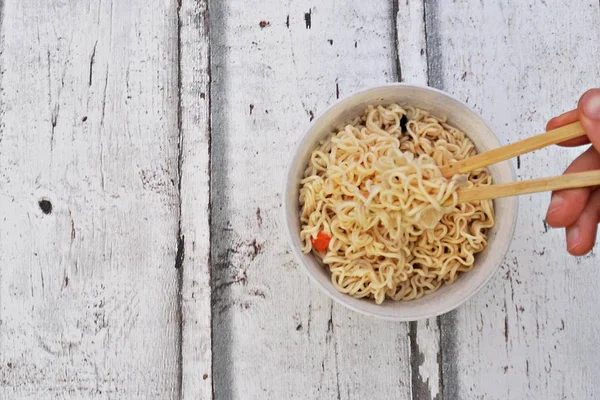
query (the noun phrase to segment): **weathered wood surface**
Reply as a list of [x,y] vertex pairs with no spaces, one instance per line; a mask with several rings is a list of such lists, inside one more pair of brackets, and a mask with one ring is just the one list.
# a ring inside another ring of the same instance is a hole
[[339,97],[347,95],[362,87],[396,79],[396,71],[393,6],[389,1],[364,2],[360,1],[328,2],[295,1],[287,4],[257,0],[241,2],[230,0],[211,3],[212,95],[212,250],[214,291],[213,348],[215,397],[221,399],[365,399],[384,393],[389,398],[408,398],[410,393],[408,325],[375,320],[361,316],[333,303],[316,288],[294,260],[283,232],[281,202],[285,170],[295,145],[311,119]]
[[[281,206],[284,173],[293,148],[309,121],[336,99],[366,86],[397,80],[431,85],[452,92],[488,119],[505,144],[542,130],[547,118],[573,107],[582,91],[599,83],[600,4],[596,1],[465,1],[379,0],[367,2],[153,0],[141,2],[5,0],[1,8],[0,103],[0,398],[21,399],[69,398],[304,399],[417,399],[594,398],[600,389],[594,308],[600,301],[593,282],[600,259],[597,253],[576,260],[565,253],[563,232],[550,230],[543,222],[548,195],[523,196],[516,236],[502,270],[477,297],[449,315],[412,324],[384,322],[361,316],[333,303],[314,286],[294,260],[283,232]],[[579,150],[548,148],[515,160],[520,180],[559,174]]]
[[211,291],[210,272],[210,193],[209,189],[210,169],[210,81],[208,4],[206,0],[181,2],[179,9],[179,168],[180,213],[177,264],[181,272],[181,398],[186,399],[212,399]]
[[[203,374],[210,373],[210,325],[208,273],[208,167],[207,108],[195,100],[196,92],[206,87],[207,41],[202,41],[202,20],[192,20],[199,11],[188,5],[181,10],[182,35],[179,39],[178,8],[176,2],[154,1],[117,2],[103,1],[3,1],[2,15],[0,176],[0,399],[91,398],[163,399],[180,397],[181,391],[195,390],[188,398],[210,397],[210,384],[202,383]],[[179,101],[179,40],[184,46],[186,74],[181,75],[185,88]],[[186,235],[186,255],[177,263],[178,245]],[[181,376],[181,357],[188,370]],[[186,185],[180,197],[180,185]]]
[[[521,196],[519,220],[512,246],[501,271],[477,297],[456,311],[442,317],[444,392],[446,398],[483,398],[487,399],[532,398],[593,399],[600,393],[600,350],[595,344],[599,327],[595,311],[600,303],[600,294],[596,288],[597,273],[600,257],[596,252],[577,260],[567,254],[562,231],[549,229],[544,223],[549,194]],[[430,83],[460,97],[491,122],[504,144],[542,131],[550,117],[573,108],[582,92],[600,83],[600,3],[596,0],[571,2],[515,1],[457,2],[451,6],[439,1],[428,9],[428,19],[435,28],[427,31]],[[553,147],[522,156],[516,162],[519,180],[560,174],[581,150]]]

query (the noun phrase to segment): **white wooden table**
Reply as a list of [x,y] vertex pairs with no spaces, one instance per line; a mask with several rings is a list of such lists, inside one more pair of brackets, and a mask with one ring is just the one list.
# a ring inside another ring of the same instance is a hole
[[[281,203],[284,171],[294,145],[311,119],[335,100],[367,86],[397,80],[432,85],[460,97],[491,122],[504,144],[542,131],[549,117],[574,107],[581,93],[600,84],[600,5],[598,0],[362,1],[190,0],[5,0],[1,2],[0,79],[0,399],[8,399],[558,399],[591,399],[600,396],[598,253],[575,260],[566,254],[563,232],[549,229],[543,222],[548,194],[521,197],[517,234],[501,271],[477,297],[450,314],[420,323],[393,323],[366,318],[335,304],[313,286],[293,258],[282,228]],[[551,148],[515,160],[520,179],[559,174],[579,151]]]

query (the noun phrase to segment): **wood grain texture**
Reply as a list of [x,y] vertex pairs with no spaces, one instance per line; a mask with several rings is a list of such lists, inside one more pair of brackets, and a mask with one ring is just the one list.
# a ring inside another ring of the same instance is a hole
[[181,363],[182,375],[181,398],[186,399],[212,399],[211,316],[210,246],[210,192],[209,188],[210,140],[210,81],[208,15],[207,0],[182,2],[178,10],[179,22],[179,74],[180,78],[179,131],[180,205],[181,209],[178,254],[177,258],[181,272],[181,312],[182,324]]
[[[444,398],[480,399],[533,398],[594,399],[600,390],[599,351],[595,343],[598,332],[595,309],[600,302],[600,296],[595,286],[599,258],[596,252],[577,260],[566,253],[563,231],[549,229],[544,220],[549,194],[520,197],[520,214],[513,243],[501,271],[478,296],[456,311],[442,318]],[[561,2],[553,1],[503,1],[477,2],[457,1],[450,7],[443,2],[433,2],[428,17],[437,28],[428,32],[428,54],[433,57],[429,69],[433,84],[464,100],[488,120],[504,144],[516,141],[544,128],[548,118],[574,107],[580,95],[587,89],[598,85],[599,65],[600,10],[598,1]],[[515,162],[520,180],[560,174],[581,150],[550,147],[521,157]]]
[[6,1],[2,11],[2,28],[0,132],[0,399],[102,398],[155,399],[179,398],[179,330],[178,275],[175,266],[178,228],[177,157],[177,4],[160,0],[123,2],[99,1]]
[[[281,194],[285,172],[295,144],[312,119],[337,99],[367,86],[398,80],[442,88],[462,99],[488,119],[503,143],[515,142],[543,129],[548,118],[574,107],[582,91],[599,84],[600,6],[597,1],[562,2],[546,0],[470,2],[404,0],[360,2],[227,0],[209,1],[136,0],[132,1],[4,0],[0,10],[0,398],[13,399],[212,399],[254,399],[417,399],[594,398],[600,390],[595,309],[600,297],[594,285],[599,258],[596,251],[578,260],[567,255],[562,232],[549,229],[543,221],[548,195],[522,196],[517,234],[501,271],[475,299],[442,318],[407,324],[379,321],[358,315],[332,302],[313,285],[292,257],[281,223]],[[580,150],[550,147],[516,159],[520,180],[560,174]]]
[[386,1],[315,2],[307,1],[282,2],[240,1],[211,2],[212,106],[212,143],[211,170],[213,215],[212,226],[213,248],[213,344],[215,398],[226,399],[328,399],[407,398],[410,394],[408,325],[370,319],[334,304],[312,284],[293,258],[282,225],[281,195],[286,167],[296,143],[312,119],[338,98],[363,87],[396,79],[392,5]]
[[426,26],[426,9],[423,0],[398,0],[396,3],[397,11],[395,16],[397,53],[399,69],[398,74],[398,79],[404,82],[423,85],[428,85],[427,43]]

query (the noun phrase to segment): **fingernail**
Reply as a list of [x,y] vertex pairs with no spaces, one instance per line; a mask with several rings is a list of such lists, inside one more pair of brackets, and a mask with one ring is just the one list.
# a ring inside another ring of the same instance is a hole
[[581,110],[583,111],[584,115],[591,119],[596,120],[600,120],[600,89],[591,89],[584,94],[581,99]]
[[578,226],[574,226],[574,227],[568,229],[567,232],[567,236],[568,250],[571,251],[580,245],[581,241],[580,235],[580,231]]
[[555,194],[553,195],[552,196],[551,201],[548,209],[547,216],[548,217],[558,210],[563,206],[564,202],[563,198],[559,194]]

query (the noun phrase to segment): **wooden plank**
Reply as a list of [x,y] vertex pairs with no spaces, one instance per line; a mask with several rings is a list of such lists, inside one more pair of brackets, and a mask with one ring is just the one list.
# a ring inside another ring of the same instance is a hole
[[[444,398],[483,398],[487,399],[534,398],[586,399],[595,397],[600,390],[600,372],[596,366],[600,352],[594,344],[597,336],[595,305],[600,303],[600,295],[595,286],[599,256],[595,253],[577,260],[566,253],[563,231],[549,229],[543,222],[549,195],[522,196],[520,200],[520,215],[513,243],[501,271],[477,297],[453,313],[442,318]],[[457,2],[450,7],[436,1],[427,13],[435,28],[428,31],[428,54],[437,61],[428,70],[436,85],[464,100],[489,120],[504,144],[522,139],[542,129],[549,118],[574,107],[579,97],[585,90],[598,84],[599,66],[600,9],[596,1],[563,2],[515,1]],[[559,174],[581,150],[553,147],[522,156],[515,162],[520,180]]]
[[[429,85],[428,67],[426,6],[424,0],[400,0],[397,4],[396,23],[398,58],[398,79],[404,82],[423,85]],[[413,399],[427,399],[436,398],[442,391],[443,382],[441,360],[441,349],[440,345],[441,333],[439,328],[440,318],[433,318],[423,321],[413,322],[409,324],[411,375],[411,393]]]
[[408,325],[366,318],[333,303],[311,283],[294,259],[282,231],[281,198],[285,169],[295,145],[311,119],[338,98],[366,86],[394,80],[396,75],[392,3],[385,1],[314,2],[305,0],[286,3],[255,0],[243,2],[229,0],[211,3],[212,105],[212,150],[211,154],[213,265],[214,388],[216,398],[337,399],[392,398],[407,398],[410,394]]
[[207,0],[181,2],[179,9],[179,31],[180,151],[179,157],[180,177],[180,205],[181,209],[178,259],[181,263],[182,338],[181,349],[182,373],[182,399],[212,399],[211,329],[210,235],[209,183],[210,135],[210,79],[208,17]]
[[158,0],[121,2],[101,1],[82,2],[6,0],[2,11],[0,137],[0,374],[0,398],[13,399],[96,398],[159,399],[179,398],[179,332],[178,275],[175,265],[178,229],[177,152],[177,4]]
[[422,0],[398,0],[397,4],[396,23],[398,58],[399,71],[398,72],[398,79],[404,82],[424,85],[428,85],[428,67],[427,52],[426,29],[426,14],[425,5]]

